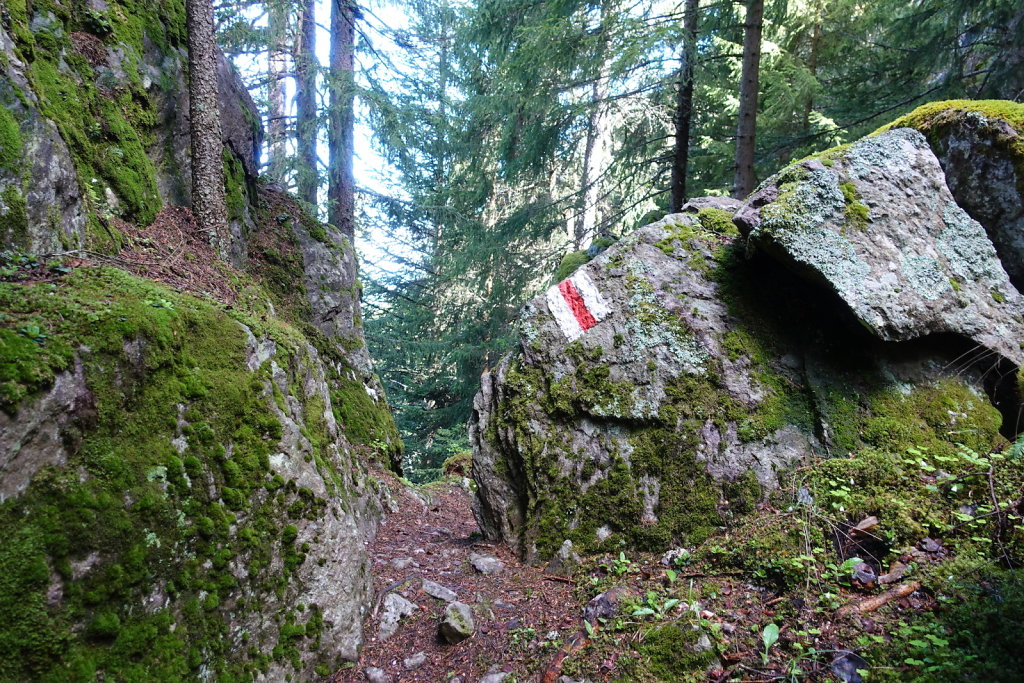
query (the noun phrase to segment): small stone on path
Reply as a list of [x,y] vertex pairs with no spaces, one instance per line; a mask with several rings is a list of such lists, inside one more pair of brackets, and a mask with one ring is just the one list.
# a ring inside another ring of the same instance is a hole
[[386,597],[383,604],[383,608],[378,635],[378,640],[385,640],[393,635],[397,630],[400,619],[407,616],[410,616],[416,612],[417,606],[399,595],[394,593],[389,593]]
[[504,564],[499,560],[492,556],[486,556],[475,553],[472,553],[469,558],[471,564],[476,570],[485,575],[495,574],[501,572],[504,568]]
[[449,588],[435,582],[423,578],[422,583],[422,587],[425,593],[430,596],[447,602],[451,602],[457,600],[457,594]]
[[364,671],[364,676],[369,683],[391,683],[391,677],[382,669],[375,667],[367,667]]
[[413,559],[409,557],[403,558],[397,558],[393,559],[390,563],[391,567],[397,570],[403,570],[408,568],[415,564],[414,563]]
[[475,626],[470,606],[464,603],[456,601],[451,603],[446,607],[444,620],[440,625],[439,630],[442,637],[450,644],[455,644],[469,638],[475,632]]
[[427,657],[424,652],[418,652],[410,657],[403,659],[403,667],[407,670],[413,670],[423,665],[426,661]]

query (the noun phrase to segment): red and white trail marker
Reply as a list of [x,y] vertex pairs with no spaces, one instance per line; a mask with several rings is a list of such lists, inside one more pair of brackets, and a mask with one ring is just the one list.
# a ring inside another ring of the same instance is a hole
[[578,272],[568,279],[548,289],[546,295],[549,308],[563,333],[571,341],[576,340],[602,320],[610,313],[610,309],[592,281],[584,272]]

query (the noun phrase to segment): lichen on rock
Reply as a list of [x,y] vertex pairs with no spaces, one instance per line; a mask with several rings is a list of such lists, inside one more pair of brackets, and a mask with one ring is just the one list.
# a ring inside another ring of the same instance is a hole
[[[960,334],[1018,365],[1024,357],[1016,340],[1024,337],[1020,316],[1022,301],[1008,277],[985,230],[958,205],[946,185],[944,173],[923,135],[910,128],[895,128],[827,154],[828,166],[816,157],[785,170],[765,182],[757,194],[771,198],[756,207],[758,219],[750,223],[750,247],[765,250],[808,277],[830,287],[862,323],[885,340],[904,340],[942,333]],[[859,229],[848,230],[850,198],[854,193],[868,210]]]
[[[660,550],[676,544],[692,545],[743,517],[795,464],[870,450],[898,454],[915,445],[954,458],[958,442],[982,453],[1005,446],[1001,415],[1016,416],[1021,400],[1008,379],[1021,362],[1022,304],[983,228],[958,204],[925,137],[902,127],[805,160],[768,179],[732,217],[744,236],[731,236],[715,216],[671,215],[628,235],[602,255],[578,269],[571,280],[586,287],[557,286],[523,307],[521,348],[483,376],[470,427],[477,495],[473,512],[486,536],[507,541],[529,560],[549,557],[568,539],[585,553],[627,547]],[[602,314],[591,317],[574,298],[576,289],[600,295]],[[576,323],[557,310],[559,292],[578,314]]]
[[911,127],[923,133],[941,165],[951,192],[956,201],[970,216],[984,227],[994,245],[1004,267],[1018,290],[1024,285],[1024,104],[1006,101],[955,100],[927,104],[881,129],[880,132],[896,127]]

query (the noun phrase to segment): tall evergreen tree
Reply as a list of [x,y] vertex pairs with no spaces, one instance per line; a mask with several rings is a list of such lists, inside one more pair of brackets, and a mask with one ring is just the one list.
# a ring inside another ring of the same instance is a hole
[[213,8],[210,0],[186,0],[189,59],[189,99],[191,151],[192,210],[202,229],[208,232],[211,241],[221,253],[226,253],[228,236],[222,153],[223,147],[220,121],[217,66],[220,53],[214,38]]
[[304,0],[298,21],[299,31],[294,51],[294,62],[296,66],[296,144],[297,152],[296,175],[297,197],[315,209],[318,200],[319,174],[317,151],[318,131],[317,81],[319,64],[316,52],[315,0]]
[[289,75],[288,53],[289,33],[289,5],[279,0],[271,0],[267,8],[268,22],[266,35],[268,44],[267,73],[267,151],[268,163],[267,174],[274,180],[279,182],[284,179],[288,165],[288,156],[286,147],[289,134],[286,115],[285,88],[285,80]]
[[354,108],[355,86],[354,73],[355,23],[360,13],[354,0],[332,0],[331,11],[330,73],[329,78],[330,102],[328,118],[328,221],[353,243],[355,238],[355,183],[353,175],[354,137]]
[[743,56],[736,141],[735,174],[732,191],[733,197],[743,199],[754,189],[756,178],[754,169],[761,46],[764,0],[747,0],[744,24],[744,35]]
[[699,20],[699,0],[686,0],[683,20],[684,32],[680,63],[678,86],[678,93],[674,118],[675,129],[673,159],[671,175],[671,196],[670,211],[676,212],[680,211],[687,198],[687,179],[689,152],[693,114],[694,70],[697,53],[697,35]]

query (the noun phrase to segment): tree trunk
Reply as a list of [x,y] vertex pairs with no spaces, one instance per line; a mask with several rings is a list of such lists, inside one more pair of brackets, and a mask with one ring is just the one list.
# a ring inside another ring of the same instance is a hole
[[287,51],[288,7],[280,0],[269,2],[268,15],[268,110],[267,141],[268,164],[267,175],[274,181],[283,181],[287,170],[287,160],[286,145],[287,135],[284,81],[288,72]]
[[[815,23],[813,27],[812,32],[807,65],[808,70],[813,77],[817,78],[818,66],[818,56],[822,34],[821,14],[818,14],[815,19]],[[802,121],[802,131],[805,136],[810,136],[810,116],[814,108],[814,98],[813,93],[806,100],[803,112]]]
[[352,0],[333,0],[331,18],[330,73],[330,91],[328,189],[329,221],[354,244],[354,181],[352,169],[353,164],[354,112],[354,23],[359,11]]
[[211,0],[186,0],[189,58],[189,76],[192,202],[192,210],[201,228],[209,234],[211,243],[222,255],[226,254],[228,237],[222,153],[223,147],[220,122],[217,65],[219,51],[214,39],[214,24]]
[[670,211],[674,213],[680,211],[687,198],[687,187],[688,157],[691,130],[694,81],[694,67],[696,56],[696,43],[698,27],[698,10],[699,0],[686,0],[684,15],[684,44],[681,59],[675,118],[675,141],[671,180],[671,200]]
[[296,131],[298,163],[297,168],[297,193],[300,200],[316,207],[319,175],[317,161],[316,147],[318,128],[317,124],[316,85],[319,68],[315,51],[316,28],[314,0],[306,0],[300,19],[300,31],[295,57],[297,76],[297,127]]
[[757,107],[759,84],[759,68],[764,0],[748,0],[746,16],[740,92],[739,112],[737,129],[736,162],[732,196],[738,199],[744,199],[755,187],[754,161]]
[[582,249],[587,239],[595,237],[599,199],[599,185],[597,181],[605,161],[604,136],[604,101],[608,98],[611,59],[604,55],[602,64],[597,80],[592,84],[591,95],[591,107],[585,141],[583,164],[580,183],[580,200],[578,204],[574,227],[574,246],[576,250]]

